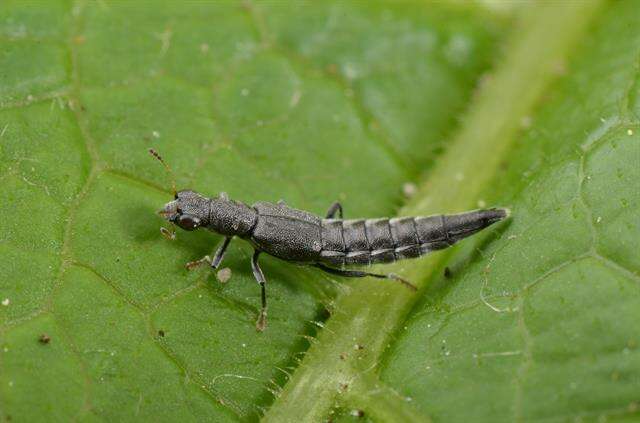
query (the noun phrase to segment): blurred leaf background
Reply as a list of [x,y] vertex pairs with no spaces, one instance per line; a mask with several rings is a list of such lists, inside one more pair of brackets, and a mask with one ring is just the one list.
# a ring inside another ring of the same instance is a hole
[[[640,419],[640,211],[640,102],[640,10],[635,2],[550,2],[535,4],[451,2],[89,2],[13,0],[0,2],[0,420],[5,421],[290,421],[632,421]],[[158,149],[177,173],[178,185],[214,195],[223,190],[242,202],[286,200],[289,205],[321,214],[338,198],[348,218],[461,210],[496,205],[512,207],[513,219],[443,254],[398,266],[422,287],[417,296],[380,281],[342,281],[266,257],[262,262],[268,281],[269,327],[263,334],[254,332],[260,293],[249,268],[250,247],[234,241],[224,263],[233,274],[223,285],[206,269],[188,273],[182,264],[212,252],[220,237],[207,233],[180,233],[173,244],[159,236],[160,219],[154,212],[170,198],[169,178],[146,150]]]

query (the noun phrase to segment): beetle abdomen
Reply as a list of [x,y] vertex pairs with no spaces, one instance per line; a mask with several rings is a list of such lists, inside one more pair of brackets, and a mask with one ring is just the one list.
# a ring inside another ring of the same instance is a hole
[[454,215],[442,215],[423,217],[410,217],[357,220],[323,219],[321,225],[322,249],[320,253],[320,261],[335,266],[356,265],[367,265],[377,263],[386,263],[398,260],[417,257],[432,251],[443,249],[506,217],[508,213],[503,209],[492,209],[475,211]]

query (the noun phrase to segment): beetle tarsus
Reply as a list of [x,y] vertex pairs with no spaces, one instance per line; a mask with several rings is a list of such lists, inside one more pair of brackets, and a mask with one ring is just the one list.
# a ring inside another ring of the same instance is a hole
[[327,212],[326,217],[327,219],[331,219],[335,217],[336,213],[337,212],[340,219],[343,219],[343,210],[342,206],[340,202],[336,201],[329,208]]
[[256,322],[256,330],[260,332],[262,332],[266,329],[267,323],[267,312],[266,308],[262,308],[260,311],[259,316]]
[[413,291],[417,291],[417,287],[413,284],[407,280],[393,273],[385,274],[379,274],[362,271],[358,270],[354,270],[338,269],[327,266],[320,263],[317,263],[313,265],[327,273],[345,277],[372,277],[380,279],[386,279],[393,280],[397,281],[401,283],[405,286]]
[[406,279],[398,275],[393,273],[388,273],[390,274],[386,274],[387,278],[399,281],[401,283],[405,286],[413,291],[417,291],[417,287],[412,283]]
[[185,264],[185,266],[188,270],[192,270],[195,268],[205,264],[209,264],[212,263],[211,257],[207,255],[202,258],[198,260],[192,261]]
[[161,234],[167,239],[172,241],[176,239],[176,237],[175,232],[171,231],[168,229],[164,227],[161,227],[160,230]]
[[267,307],[266,292],[266,279],[260,267],[258,262],[258,258],[260,254],[260,250],[255,250],[251,260],[252,268],[253,273],[256,280],[260,285],[261,289],[261,308],[260,313],[258,319],[256,323],[256,329],[261,332],[266,328]]

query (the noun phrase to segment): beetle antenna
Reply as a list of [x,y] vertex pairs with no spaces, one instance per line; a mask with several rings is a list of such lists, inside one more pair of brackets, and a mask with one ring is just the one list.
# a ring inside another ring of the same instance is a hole
[[172,193],[175,197],[177,193],[176,186],[175,175],[172,170],[159,154],[153,149],[149,149],[149,153],[161,162],[170,176],[171,177],[172,189]]

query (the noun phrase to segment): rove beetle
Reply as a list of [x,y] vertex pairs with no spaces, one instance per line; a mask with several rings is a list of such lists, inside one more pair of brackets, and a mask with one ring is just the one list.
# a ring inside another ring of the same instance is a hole
[[[257,202],[251,206],[231,199],[224,193],[215,198],[209,198],[191,190],[176,191],[175,178],[171,170],[158,153],[151,149],[150,153],[161,162],[172,178],[172,191],[175,199],[167,203],[159,213],[166,220],[187,231],[205,228],[225,237],[212,258],[208,256],[185,265],[189,270],[206,263],[216,270],[221,263],[230,241],[236,236],[251,243],[254,248],[251,264],[254,276],[261,288],[261,308],[256,325],[258,332],[266,328],[267,307],[266,294],[266,280],[257,260],[262,252],[283,260],[313,266],[327,273],[345,277],[370,277],[395,280],[415,291],[416,286],[394,273],[380,274],[345,268],[349,266],[365,266],[377,263],[390,263],[398,260],[418,257],[432,251],[443,249],[507,217],[509,213],[508,209],[495,208],[450,215],[439,215],[424,217],[409,217],[344,220],[342,207],[339,202],[332,203],[324,219],[308,212],[288,207],[282,200],[277,203]],[[175,234],[161,227],[162,234],[169,239],[175,239]]]

